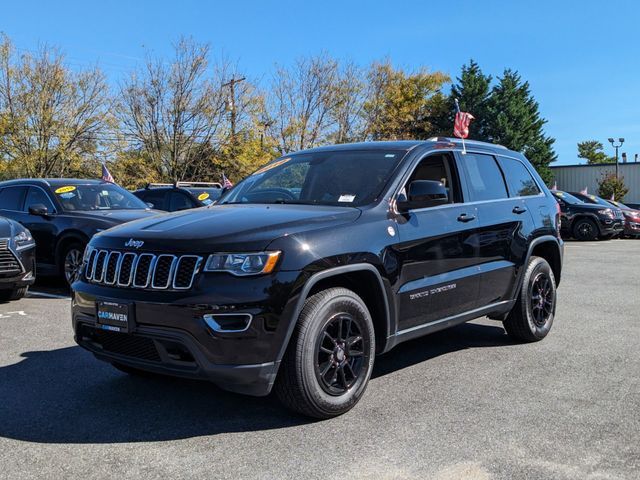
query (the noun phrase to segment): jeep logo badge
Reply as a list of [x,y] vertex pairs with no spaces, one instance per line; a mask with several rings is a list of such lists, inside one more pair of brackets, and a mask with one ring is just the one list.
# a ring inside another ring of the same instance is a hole
[[141,240],[135,240],[132,238],[131,238],[123,245],[126,247],[133,247],[137,249],[143,246],[145,242]]

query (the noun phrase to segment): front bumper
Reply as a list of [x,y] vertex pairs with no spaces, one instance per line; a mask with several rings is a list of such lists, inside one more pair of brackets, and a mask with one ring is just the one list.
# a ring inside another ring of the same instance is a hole
[[634,236],[640,236],[640,222],[631,221],[626,219],[624,227],[624,231],[625,235]]
[[625,224],[624,220],[618,219],[600,218],[599,224],[601,235],[612,235],[619,234],[623,232],[625,228]]
[[[268,395],[274,383],[293,308],[289,296],[299,274],[295,272],[281,272],[272,276],[245,278],[232,277],[226,274],[201,275],[191,290],[185,292],[155,291],[100,286],[79,281],[73,284],[72,303],[72,318],[76,342],[101,360],[121,364],[148,371],[189,378],[208,380],[227,390],[257,396]],[[130,303],[134,326],[130,334],[107,330],[96,322],[96,304],[97,300]],[[216,315],[222,312],[250,314],[253,318],[247,329],[240,331],[214,331],[205,320],[205,315]]]
[[11,251],[20,264],[21,270],[19,273],[4,273],[0,272],[0,289],[3,290],[19,288],[31,285],[35,282],[35,247],[17,251]]

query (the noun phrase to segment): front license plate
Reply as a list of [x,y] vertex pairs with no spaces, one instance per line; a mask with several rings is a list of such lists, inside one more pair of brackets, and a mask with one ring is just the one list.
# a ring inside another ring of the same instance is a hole
[[96,301],[96,308],[97,312],[96,316],[98,326],[103,329],[126,333],[132,331],[133,318],[131,312],[131,305],[127,303],[122,303],[107,301]]

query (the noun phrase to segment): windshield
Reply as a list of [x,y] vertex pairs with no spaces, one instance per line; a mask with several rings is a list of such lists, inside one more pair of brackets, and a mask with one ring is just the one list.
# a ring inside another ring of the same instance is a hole
[[568,204],[575,205],[579,205],[584,203],[583,201],[579,199],[572,195],[565,192],[555,191],[552,192],[555,197],[564,201]]
[[617,206],[616,207],[628,210],[634,210],[634,209],[626,205],[621,202],[615,201],[610,201],[608,202],[615,206]]
[[131,193],[119,186],[108,183],[100,184],[76,184],[58,187],[54,188],[54,193],[62,205],[65,211],[113,210],[132,209],[144,209],[148,208],[146,204]]
[[599,204],[610,208],[612,206],[610,203],[603,199],[594,195],[584,195],[584,201],[587,202],[595,204]]
[[275,160],[263,167],[234,187],[219,203],[225,204],[236,203],[282,203],[349,206],[358,207],[373,202],[381,192],[405,153],[405,151],[373,150],[371,151],[325,151],[296,155]]
[[213,203],[220,198],[223,189],[215,188],[187,188],[187,190],[197,198],[201,202],[205,205],[209,205]]

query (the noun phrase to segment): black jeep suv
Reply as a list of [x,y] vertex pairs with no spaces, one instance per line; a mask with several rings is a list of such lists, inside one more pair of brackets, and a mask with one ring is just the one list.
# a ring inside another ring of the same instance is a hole
[[561,208],[561,231],[567,237],[571,236],[577,240],[582,241],[601,239],[609,239],[624,232],[624,217],[621,210],[611,205],[602,205],[591,203],[587,203],[573,194],[566,192],[553,190],[552,193]]
[[483,316],[503,321],[507,333],[520,341],[538,341],[547,335],[553,322],[563,257],[558,205],[524,156],[502,147],[469,141],[464,155],[457,140],[440,138],[427,141],[377,142],[316,148],[274,160],[235,186],[217,205],[129,223],[94,236],[85,253],[83,273],[73,285],[72,318],[77,343],[117,368],[130,373],[145,371],[209,380],[228,390],[260,396],[274,389],[286,406],[310,416],[325,418],[345,413],[361,398],[371,374],[375,355],[386,352],[401,342]]

